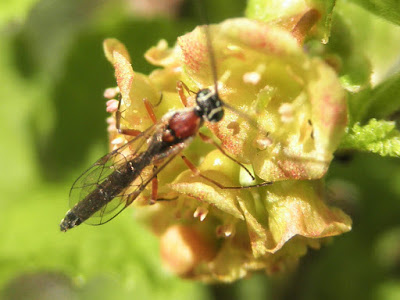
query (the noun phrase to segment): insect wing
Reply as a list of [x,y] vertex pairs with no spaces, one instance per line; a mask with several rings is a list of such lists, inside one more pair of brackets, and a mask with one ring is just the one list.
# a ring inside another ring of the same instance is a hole
[[[84,199],[102,185],[106,184],[110,176],[119,168],[140,155],[147,149],[148,144],[148,140],[154,133],[158,127],[154,125],[143,133],[133,139],[126,144],[102,157],[97,161],[77,179],[70,190],[69,203],[71,208]],[[106,223],[114,217],[127,206],[126,201],[132,202],[132,199],[128,199],[134,190],[140,189],[143,181],[140,176],[127,186],[121,188],[121,192],[84,222],[93,225],[98,225]],[[92,201],[102,201],[102,199],[92,199],[86,204],[90,206]]]

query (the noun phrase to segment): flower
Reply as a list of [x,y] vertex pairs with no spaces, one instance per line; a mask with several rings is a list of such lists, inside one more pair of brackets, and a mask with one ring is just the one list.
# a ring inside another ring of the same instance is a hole
[[[322,178],[325,174],[342,137],[347,121],[346,97],[334,70],[319,58],[308,56],[299,43],[289,32],[262,22],[242,18],[227,20],[219,24],[208,26],[217,67],[218,89],[221,99],[240,113],[227,108],[223,120],[214,124],[206,124],[203,133],[217,138],[225,151],[250,168],[261,181],[273,181],[271,185],[259,188],[241,189],[221,189],[205,179],[194,175],[178,157],[159,174],[159,197],[169,201],[159,201],[154,205],[147,205],[150,194],[149,188],[135,201],[135,215],[160,236],[162,257],[167,266],[182,277],[213,281],[229,282],[245,276],[251,271],[263,269],[270,273],[293,267],[306,252],[308,247],[317,248],[329,237],[351,230],[351,220],[344,212],[324,202],[324,184]],[[105,55],[114,66],[119,90],[122,97],[123,127],[143,131],[153,124],[142,101],[145,97],[153,106],[158,119],[170,110],[184,107],[176,91],[177,80],[184,82],[191,91],[214,86],[209,51],[202,26],[179,38],[177,45],[170,49],[164,40],[146,53],[147,61],[161,68],[147,76],[133,71],[127,49],[114,38],[104,41]],[[225,186],[236,186],[254,184],[242,167],[215,148],[196,139],[185,153],[198,167],[202,174]],[[126,137],[117,133],[111,125],[110,136],[114,148],[128,141]],[[194,106],[194,94],[188,97],[189,106]]]

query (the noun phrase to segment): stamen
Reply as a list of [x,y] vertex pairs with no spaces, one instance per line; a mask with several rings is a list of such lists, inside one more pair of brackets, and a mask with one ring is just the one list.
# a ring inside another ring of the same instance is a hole
[[112,117],[109,117],[106,119],[106,123],[110,125],[114,124],[115,126],[116,121],[115,123],[115,118],[111,116]]
[[208,214],[209,211],[208,210],[206,207],[202,207],[201,206],[197,207],[197,208],[193,214],[194,219],[195,218],[199,218],[200,221],[204,221],[204,220]]
[[108,124],[107,131],[110,133],[116,133],[114,132],[118,129],[116,129],[116,122],[114,117],[113,116],[106,118],[106,123]]
[[110,124],[107,128],[107,132],[114,133],[115,133],[117,129],[116,128],[115,124]]
[[257,72],[248,72],[243,75],[243,79],[244,83],[246,83],[254,85],[258,84],[261,79],[261,75]]
[[281,121],[284,123],[288,123],[292,122],[294,118],[293,113],[293,105],[289,103],[283,103],[279,108],[278,112],[281,114]]
[[235,225],[232,223],[228,224],[226,224],[218,226],[216,229],[216,234],[219,238],[220,237],[226,238],[234,236],[236,232]]
[[221,90],[227,88],[224,86],[224,82],[225,84],[231,76],[231,72],[232,73],[230,70],[226,70],[220,77],[218,81],[218,90]]
[[216,158],[213,162],[213,166],[221,166],[222,164],[222,160],[220,158]]
[[107,88],[104,92],[103,96],[107,99],[112,99],[116,97],[119,93],[119,88],[117,87],[113,88]]
[[106,111],[109,113],[113,113],[117,111],[118,109],[119,102],[115,99],[112,99],[106,102]]
[[173,70],[174,72],[179,74],[180,73],[182,72],[183,68],[180,66],[173,68]]
[[260,136],[254,140],[255,147],[259,149],[260,150],[264,150],[272,144],[272,139],[268,137],[262,136]]
[[125,140],[121,137],[118,137],[116,138],[110,142],[112,143],[110,144],[115,145],[122,144],[124,141]]

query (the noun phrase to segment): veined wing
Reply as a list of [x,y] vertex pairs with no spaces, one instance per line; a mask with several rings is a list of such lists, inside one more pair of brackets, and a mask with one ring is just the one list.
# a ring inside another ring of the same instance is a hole
[[[140,189],[143,184],[142,176],[137,176],[137,178],[131,182],[127,183],[122,181],[112,181],[113,176],[118,175],[122,172],[124,166],[127,167],[129,162],[133,162],[133,168],[136,162],[137,167],[144,168],[143,164],[139,163],[148,147],[149,140],[157,131],[162,129],[162,124],[156,124],[121,147],[109,153],[98,160],[75,181],[70,191],[69,202],[71,209],[84,210],[84,214],[88,211],[92,210],[93,212],[85,222],[92,225],[100,225],[110,220],[122,210],[126,206],[125,202],[130,194],[135,190]],[[109,195],[116,192],[115,198]],[[102,207],[97,208],[99,202]],[[74,212],[79,216],[79,211]],[[107,202],[107,197],[111,198]],[[99,192],[101,190],[105,192]]]
[[110,207],[113,211],[112,215],[107,209],[107,212],[100,211],[89,219],[97,220],[94,223],[88,222],[88,224],[93,225],[101,225],[110,221],[118,215],[134,201],[141,193],[158,173],[162,171],[183,149],[179,148],[177,151],[171,154],[160,164],[156,168],[152,165],[148,167],[149,171],[144,177],[140,176],[140,184],[133,185],[134,189],[130,188],[121,194],[115,197],[111,203],[112,207],[116,206],[114,209]]
[[111,220],[134,201],[158,173],[184,149],[192,141],[193,137],[189,137],[184,141],[165,147],[164,143],[161,139],[166,124],[161,121],[131,141],[101,158],[79,177],[72,187],[70,193],[70,199],[71,211],[84,222],[93,225],[101,225]]

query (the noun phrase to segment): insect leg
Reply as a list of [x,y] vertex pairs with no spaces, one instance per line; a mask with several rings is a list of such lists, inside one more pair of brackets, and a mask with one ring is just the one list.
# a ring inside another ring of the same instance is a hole
[[118,97],[118,107],[116,111],[115,112],[115,118],[116,122],[115,126],[118,132],[118,133],[135,137],[142,133],[142,132],[138,130],[125,128],[121,128],[121,122],[122,114],[121,109],[120,111],[121,105],[122,96],[119,92]]
[[142,132],[138,130],[132,129],[119,129],[117,128],[119,133],[126,135],[127,135],[135,137],[141,134]]
[[258,184],[246,186],[226,186],[222,185],[216,181],[202,174],[201,173],[194,164],[189,161],[186,157],[182,155],[181,157],[190,170],[194,173],[194,175],[198,176],[212,183],[221,189],[240,189],[255,188],[269,185],[273,183],[274,182],[265,182]]
[[187,98],[184,93],[185,90],[188,94],[195,94],[195,92],[191,91],[186,84],[181,81],[178,81],[177,84],[176,88],[179,96],[183,105],[186,107],[187,107]]
[[[121,128],[121,123],[122,113],[120,109],[121,105],[121,94],[119,94],[118,99],[118,108],[115,112],[116,116],[115,117],[116,121],[116,125],[115,125],[119,133],[126,135],[133,136],[135,137],[142,133],[141,131],[133,129]],[[143,101],[146,109],[150,117],[154,124],[158,122],[157,121],[153,108],[153,107],[146,97],[145,99],[144,97]],[[162,93],[161,96],[159,103],[157,105],[161,102],[162,97]]]
[[155,114],[153,108],[152,104],[149,102],[147,98],[144,98],[143,101],[146,109],[150,117],[154,124],[158,123],[157,122],[157,119]]
[[211,138],[199,132],[199,137],[206,143],[212,144],[213,145],[224,155],[242,167],[249,175],[252,179],[253,180],[255,180],[255,178],[247,168],[241,163],[234,158],[227,154],[223,148],[219,145]]

